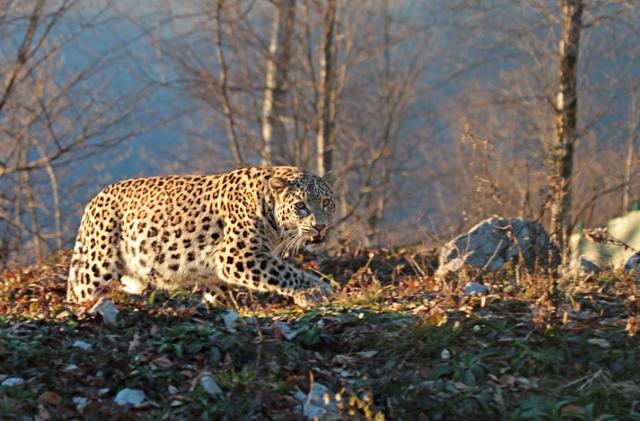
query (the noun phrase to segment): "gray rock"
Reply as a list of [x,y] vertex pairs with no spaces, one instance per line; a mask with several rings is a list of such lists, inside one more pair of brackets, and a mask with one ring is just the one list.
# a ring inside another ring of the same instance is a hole
[[200,384],[205,391],[213,396],[224,394],[222,390],[216,381],[212,374],[207,373],[202,376],[200,380]]
[[84,341],[80,340],[76,340],[72,345],[74,347],[79,348],[85,351],[91,351],[92,349],[92,345]]
[[575,263],[577,267],[584,271],[595,274],[600,274],[603,270],[598,264],[584,256],[580,256],[580,257]]
[[107,299],[103,297],[98,300],[98,302],[87,312],[94,315],[99,314],[102,316],[104,324],[111,326],[118,326],[118,320],[119,310],[114,306],[112,302]]
[[629,257],[624,266],[624,271],[627,272],[633,272],[639,274],[640,274],[640,252],[634,254]]
[[245,325],[244,321],[238,313],[233,310],[229,310],[222,316],[225,326],[229,332],[233,333],[237,333],[237,328],[241,328]]
[[624,271],[631,273],[636,275],[636,279],[637,287],[640,288],[640,251],[630,256],[626,262],[624,266]]
[[461,278],[474,279],[478,274],[498,272],[509,262],[524,264],[528,270],[532,271],[534,267],[547,268],[551,254],[551,265],[557,265],[559,261],[559,254],[542,225],[519,218],[502,218],[494,216],[477,224],[468,232],[457,237],[443,246],[439,254],[439,266],[435,274],[436,279],[447,281],[456,281]]
[[143,391],[136,389],[125,388],[119,391],[114,400],[115,403],[119,405],[131,405],[134,407],[140,407],[143,403],[145,401],[146,397]]
[[327,387],[322,384],[314,382],[310,393],[306,395],[300,391],[295,394],[296,399],[303,404],[303,416],[307,419],[314,420],[314,419],[331,421],[343,419],[338,409],[335,394]]
[[72,398],[73,403],[76,405],[76,411],[81,412],[88,406],[89,402],[86,398],[77,396]]
[[470,282],[465,285],[464,290],[465,295],[473,296],[476,295],[484,295],[488,294],[489,290],[485,285],[474,282]]
[[603,270],[599,265],[590,259],[584,256],[580,256],[580,257],[574,260],[570,263],[569,267],[563,270],[563,276],[567,277],[574,277],[583,276],[596,275],[600,274]]

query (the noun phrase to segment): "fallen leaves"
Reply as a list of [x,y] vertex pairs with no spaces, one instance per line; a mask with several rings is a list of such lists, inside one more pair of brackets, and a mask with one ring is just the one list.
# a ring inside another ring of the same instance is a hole
[[48,390],[44,392],[38,397],[37,401],[42,404],[57,405],[61,403],[62,399],[62,398],[57,392]]
[[174,365],[172,361],[165,357],[158,357],[153,359],[150,363],[151,367],[155,369],[158,368],[166,369],[170,368]]
[[601,419],[610,414],[623,418],[637,410],[633,403],[640,400],[640,382],[635,374],[640,371],[637,290],[622,279],[612,278],[599,284],[586,283],[555,302],[515,285],[508,279],[486,279],[490,295],[467,295],[462,291],[445,292],[441,286],[429,283],[429,272],[418,255],[397,251],[349,250],[329,261],[314,261],[309,264],[329,273],[338,287],[344,286],[331,306],[306,310],[284,304],[257,301],[226,311],[208,311],[190,297],[155,293],[153,300],[133,301],[125,297],[104,299],[92,306],[92,315],[64,305],[67,255],[47,266],[36,266],[4,275],[0,283],[0,418],[13,419],[16,412],[40,419],[73,418],[123,418],[194,419],[207,412],[212,418],[293,419],[318,417],[342,419],[495,419],[506,413],[517,419],[564,417]]

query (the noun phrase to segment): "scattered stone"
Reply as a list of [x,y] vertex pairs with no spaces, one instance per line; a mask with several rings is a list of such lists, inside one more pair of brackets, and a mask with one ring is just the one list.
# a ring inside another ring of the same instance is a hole
[[610,342],[605,339],[601,338],[592,338],[587,341],[589,344],[596,345],[602,348],[603,348],[607,349],[612,347],[611,346]]
[[229,332],[233,333],[237,332],[237,328],[244,326],[244,322],[237,312],[233,311],[234,310],[229,310],[224,314],[223,319],[225,326]]
[[91,351],[92,349],[92,345],[84,341],[80,340],[76,340],[72,345],[74,347],[79,348],[85,351]]
[[633,272],[639,274],[640,274],[640,252],[639,252],[630,256],[626,262],[624,266],[624,271],[627,272]]
[[469,282],[465,285],[464,290],[464,294],[469,296],[482,295],[487,295],[489,292],[489,288],[482,284],[474,282]]
[[282,368],[282,366],[278,363],[276,358],[275,357],[271,359],[266,363],[266,365],[267,369],[272,373],[274,374],[279,373]]
[[80,367],[75,364],[67,364],[69,365],[65,365],[62,369],[63,372],[68,373],[75,373],[80,372]]
[[580,256],[580,258],[575,261],[574,264],[580,271],[595,274],[600,274],[603,270],[598,264],[584,256]]
[[590,259],[585,256],[580,256],[579,258],[572,260],[568,267],[562,270],[562,275],[566,278],[587,277],[591,275],[596,275],[600,274],[603,270],[599,265]]
[[145,400],[147,398],[142,390],[126,388],[119,391],[115,397],[114,402],[119,405],[131,405],[134,407],[140,407]]
[[0,386],[7,387],[15,387],[24,385],[25,382],[24,379],[17,377],[10,377],[6,379],[0,384]]
[[336,395],[327,387],[322,384],[314,382],[308,395],[300,391],[295,394],[295,398],[303,404],[303,416],[307,419],[314,420],[314,419],[330,421],[343,419],[338,409]]
[[495,216],[481,222],[472,228],[468,232],[457,237],[443,246],[440,251],[439,258],[439,266],[435,274],[436,279],[444,281],[456,281],[462,279],[473,280],[483,273],[499,272],[507,263],[521,263],[530,271],[537,267],[547,268],[550,253],[552,258],[551,264],[556,266],[559,262],[559,253],[541,224],[524,220],[520,218],[501,218]]
[[98,314],[102,316],[103,321],[106,325],[113,326],[118,326],[118,320],[119,310],[114,306],[112,302],[102,296],[98,301],[88,312],[89,314],[96,315]]
[[626,262],[624,266],[624,271],[636,275],[636,279],[637,287],[640,288],[640,251],[630,256]]
[[89,402],[86,398],[77,396],[72,398],[73,403],[76,405],[76,410],[79,412],[83,412],[83,411],[89,403]]
[[297,330],[291,330],[291,329],[286,323],[281,321],[278,321],[274,323],[273,327],[276,332],[277,332],[283,337],[288,340],[292,340],[297,336],[298,332]]
[[140,347],[142,343],[141,337],[138,332],[134,333],[134,336],[130,342],[128,348],[129,352],[133,352],[134,351],[139,347]]
[[218,385],[213,375],[209,373],[203,373],[200,379],[200,384],[205,391],[211,395],[214,396],[222,395],[223,393],[222,389]]
[[377,354],[378,354],[378,351],[374,350],[370,350],[372,351],[364,351],[358,352],[355,354],[359,357],[367,359],[371,358]]

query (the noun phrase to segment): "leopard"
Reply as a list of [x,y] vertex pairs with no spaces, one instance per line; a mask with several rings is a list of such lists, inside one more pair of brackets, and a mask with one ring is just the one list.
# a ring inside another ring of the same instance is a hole
[[126,179],[107,186],[90,201],[83,212],[71,259],[67,285],[67,302],[85,303],[97,300],[114,285],[126,293],[141,294],[151,288],[170,291],[189,288],[209,291],[221,285],[292,297],[295,304],[305,307],[329,302],[334,293],[332,287],[313,273],[296,268],[286,257],[303,249],[313,250],[326,243],[335,210],[333,187],[337,177],[332,171],[320,176],[293,166],[248,166],[213,175],[176,175]]

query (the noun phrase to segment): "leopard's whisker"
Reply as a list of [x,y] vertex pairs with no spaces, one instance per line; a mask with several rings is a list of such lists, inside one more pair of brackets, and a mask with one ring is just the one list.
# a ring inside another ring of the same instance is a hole
[[293,238],[291,237],[285,237],[283,241],[274,248],[273,253],[282,257],[284,257],[284,256],[290,247]]
[[288,243],[285,252],[288,253],[292,254],[296,253],[299,247],[298,244],[301,238],[305,238],[300,235],[301,234],[296,234],[288,239]]
[[285,242],[285,246],[284,246],[280,255],[280,257],[285,258],[291,247],[293,239],[292,237],[288,237]]
[[299,236],[298,234],[297,240],[295,244],[295,247],[294,252],[298,252],[304,244],[305,240],[306,242],[306,238],[304,235],[300,234]]

